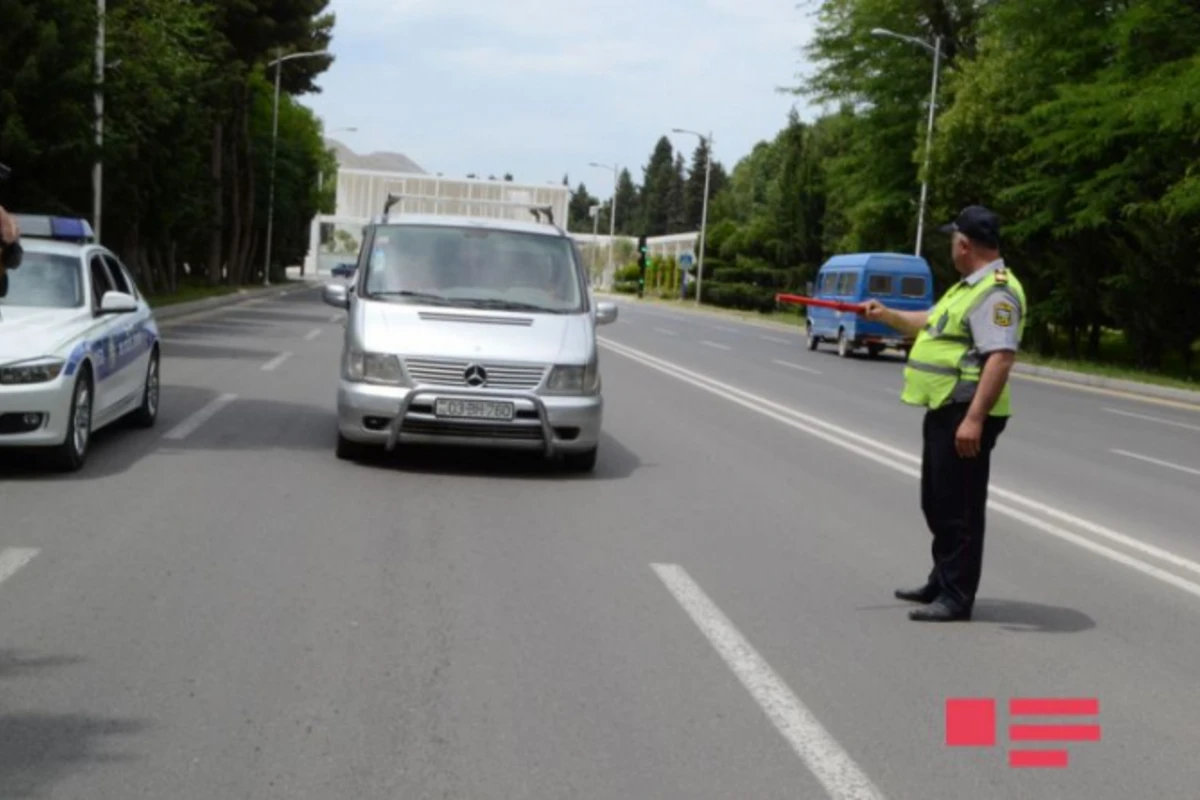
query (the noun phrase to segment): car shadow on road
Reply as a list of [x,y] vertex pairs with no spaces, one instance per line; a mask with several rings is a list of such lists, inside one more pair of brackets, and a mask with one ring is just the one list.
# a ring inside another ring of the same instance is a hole
[[[143,720],[92,715],[84,713],[51,713],[25,710],[0,713],[0,793],[5,798],[29,798],[46,796],[54,784],[94,764],[134,760],[139,756],[107,749],[107,741],[112,737],[133,735],[149,728],[149,723]],[[75,656],[34,656],[11,649],[0,650],[0,679],[8,683],[42,670],[82,663],[83,659]],[[19,704],[20,692],[12,692],[11,697],[17,701],[6,704],[9,708]]]
[[200,343],[200,340],[194,343],[186,340],[173,339],[163,342],[162,349],[164,361],[164,372],[169,366],[169,360],[178,358],[214,360],[219,359],[246,360],[264,363],[279,355],[278,350],[260,350]]
[[462,477],[523,479],[528,480],[621,480],[629,477],[643,465],[639,457],[610,435],[602,433],[598,459],[594,472],[583,474],[569,472],[557,461],[545,459],[540,453],[520,452],[467,447],[441,447],[409,446],[399,447],[392,453],[381,452],[359,463],[359,465],[406,472]]
[[[164,436],[220,395],[214,390],[193,386],[164,384],[159,422],[152,430],[137,430],[120,421],[94,433],[87,464],[78,473],[56,474],[34,451],[0,451],[0,480],[33,482],[91,480],[123,473],[150,455],[177,455],[192,451],[269,451],[313,452],[331,460],[335,459],[336,413],[332,405],[325,406],[261,398],[239,397],[185,438],[175,441]],[[477,448],[399,448],[393,455],[382,452],[362,464],[406,471],[472,477],[543,479],[622,480],[644,465],[638,456],[612,437],[602,433],[599,461],[593,474],[574,475],[535,454]]]

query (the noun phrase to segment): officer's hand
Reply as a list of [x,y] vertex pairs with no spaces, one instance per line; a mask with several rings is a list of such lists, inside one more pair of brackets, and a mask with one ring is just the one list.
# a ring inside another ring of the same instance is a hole
[[967,416],[960,424],[956,432],[955,443],[957,454],[963,458],[974,458],[980,453],[983,428],[982,423]]
[[15,218],[6,212],[4,208],[0,206],[0,242],[6,245],[14,243],[18,240],[20,232]]
[[861,315],[868,319],[877,321],[882,319],[886,314],[888,310],[880,301],[873,300],[868,300],[861,304]]

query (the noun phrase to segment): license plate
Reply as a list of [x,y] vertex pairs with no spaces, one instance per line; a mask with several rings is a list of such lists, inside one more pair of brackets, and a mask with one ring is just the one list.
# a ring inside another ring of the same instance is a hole
[[514,417],[514,403],[483,400],[440,398],[435,403],[435,416],[442,417],[469,419],[481,419],[511,421]]

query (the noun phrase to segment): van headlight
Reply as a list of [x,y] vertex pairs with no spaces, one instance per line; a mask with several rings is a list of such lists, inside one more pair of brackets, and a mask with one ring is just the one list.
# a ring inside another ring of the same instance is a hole
[[65,365],[64,360],[49,358],[40,358],[17,364],[13,364],[0,368],[0,385],[16,385],[45,383],[55,380],[61,373]]
[[343,372],[345,379],[349,381],[394,386],[407,386],[407,380],[399,358],[396,355],[352,350],[344,358]]
[[552,370],[546,384],[546,392],[552,394],[579,395],[595,394],[600,389],[600,382],[598,362],[594,359],[585,365],[556,365]]

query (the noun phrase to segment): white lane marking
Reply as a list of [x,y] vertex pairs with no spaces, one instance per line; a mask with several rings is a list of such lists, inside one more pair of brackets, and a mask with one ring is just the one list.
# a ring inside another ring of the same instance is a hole
[[41,551],[37,548],[27,548],[11,547],[0,550],[0,583],[4,582],[32,560]]
[[652,329],[657,333],[668,336],[676,336],[677,334],[675,331],[663,328],[656,328]]
[[320,328],[314,328],[307,333],[304,337],[306,341],[311,341],[318,337],[322,332]]
[[797,754],[834,800],[883,800],[884,796],[833,737],[716,605],[691,578],[683,568],[673,564],[651,564],[654,571]]
[[335,314],[330,318],[329,323],[337,323],[342,322],[344,318],[342,314]]
[[737,334],[741,332],[738,329],[724,326],[711,326],[713,329],[724,332]]
[[238,398],[236,394],[222,394],[195,412],[164,435],[163,439],[179,441],[186,438],[225,407]]
[[1200,470],[1151,457],[1119,449],[1113,449],[1109,452],[1127,457],[1140,460],[1145,462],[1195,475],[1200,476]]
[[778,359],[773,359],[772,363],[782,366],[818,375],[822,374],[821,371],[802,365]]
[[1103,410],[1109,413],[1121,415],[1155,422],[1167,425],[1200,432],[1200,425],[1195,425],[1133,412],[1110,408],[1104,408]]
[[277,297],[282,297],[287,296],[290,292],[290,290],[286,290],[278,293]]
[[[909,476],[919,478],[920,458],[894,447],[703,375],[599,336],[598,341],[617,353],[772,419]],[[1200,564],[1159,547],[1118,532],[993,484],[990,493],[1103,538],[1193,573],[1200,574]],[[1183,579],[1150,564],[1131,557],[990,499],[989,507],[1059,538],[1163,581],[1200,598],[1200,584]]]
[[273,371],[279,367],[282,363],[292,356],[292,352],[283,352],[262,365],[261,370],[264,371]]
[[700,344],[713,348],[727,351],[731,349],[729,346],[705,340],[702,340]]
[[759,338],[763,340],[781,344],[788,344],[792,343],[785,339],[778,337],[765,335],[761,335]]

